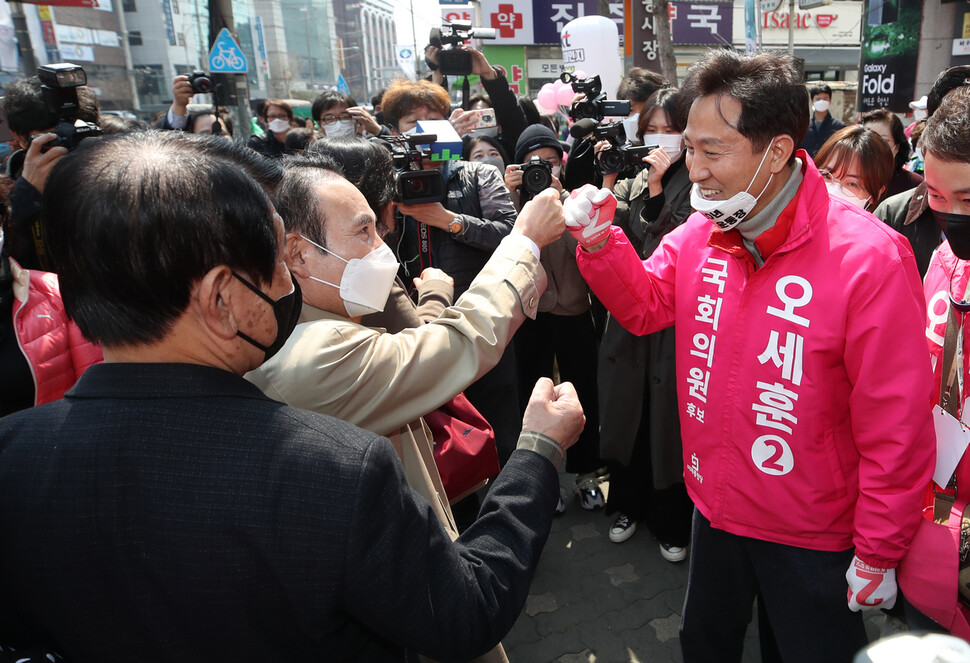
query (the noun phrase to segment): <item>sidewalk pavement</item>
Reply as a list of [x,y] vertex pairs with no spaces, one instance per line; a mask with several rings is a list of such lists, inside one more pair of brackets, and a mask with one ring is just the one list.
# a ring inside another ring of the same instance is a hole
[[[688,561],[673,564],[660,557],[659,544],[644,526],[622,544],[611,543],[608,536],[614,518],[605,516],[604,510],[584,511],[572,492],[575,474],[560,474],[560,481],[567,511],[555,519],[522,614],[503,643],[511,663],[653,663],[682,662],[678,630],[687,583]],[[757,610],[753,610],[753,621],[746,636],[743,663],[761,662],[757,633]],[[877,636],[884,617],[878,611],[865,619],[871,640]]]

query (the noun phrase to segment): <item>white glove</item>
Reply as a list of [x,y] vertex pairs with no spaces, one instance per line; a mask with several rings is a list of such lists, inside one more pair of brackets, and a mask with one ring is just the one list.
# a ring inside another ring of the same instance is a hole
[[862,610],[889,609],[894,606],[897,595],[897,587],[895,569],[884,569],[871,567],[855,556],[846,574],[846,579],[848,583],[847,600],[849,609],[855,612]]
[[562,204],[566,228],[575,239],[585,248],[599,243],[609,235],[616,209],[617,202],[613,194],[607,189],[598,189],[589,183],[571,192],[570,197]]

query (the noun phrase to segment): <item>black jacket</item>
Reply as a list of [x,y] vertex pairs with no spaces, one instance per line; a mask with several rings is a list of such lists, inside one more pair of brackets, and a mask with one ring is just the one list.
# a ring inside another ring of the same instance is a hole
[[908,239],[914,253],[921,278],[925,276],[934,251],[942,241],[941,231],[928,205],[927,190],[925,182],[913,188],[886,199],[875,209],[874,214],[888,225]]
[[559,488],[554,464],[533,451],[517,450],[493,485],[477,521],[453,544],[428,505],[408,487],[398,458],[388,440],[329,417],[289,407],[268,398],[241,377],[213,368],[183,364],[100,364],[89,369],[65,399],[0,419],[0,641],[15,645],[47,636],[69,661],[403,661],[408,650],[440,660],[466,659],[492,648],[509,629],[523,607],[534,570],[550,527]]
[[817,152],[833,133],[845,127],[845,123],[840,120],[834,118],[831,113],[827,113],[825,119],[820,123],[816,122],[813,113],[807,133],[801,147],[806,150],[813,159]]

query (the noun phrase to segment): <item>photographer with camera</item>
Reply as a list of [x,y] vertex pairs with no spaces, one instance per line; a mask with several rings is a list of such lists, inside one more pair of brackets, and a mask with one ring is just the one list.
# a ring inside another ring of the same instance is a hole
[[597,75],[581,81],[569,76],[562,77],[565,82],[571,82],[575,91],[584,93],[585,97],[572,105],[569,116],[576,122],[570,130],[571,135],[576,138],[564,176],[564,184],[567,190],[573,190],[590,183],[600,186],[602,182],[602,171],[597,167],[594,150],[586,149],[588,143],[581,141],[592,132],[591,122],[600,123],[606,115],[626,116],[623,121],[623,129],[616,130],[621,143],[623,137],[630,138],[631,119],[637,115],[644,101],[657,90],[666,85],[666,81],[652,73],[634,67],[621,82],[617,92],[618,101],[610,102],[609,110],[596,103],[597,99],[605,101]]
[[[227,126],[214,112],[200,113],[189,113],[188,106],[194,96],[200,94],[207,94],[213,91],[213,83],[207,74],[199,69],[188,75],[177,75],[172,82],[173,101],[165,115],[155,127],[161,130],[183,130],[189,133],[211,133],[232,136],[231,126]],[[214,125],[218,120],[219,126],[218,131],[213,131]]]
[[81,67],[69,64],[53,64],[40,67],[37,76],[15,81],[6,87],[0,103],[0,108],[20,149],[7,159],[7,174],[15,182],[10,194],[10,217],[6,225],[7,254],[16,259],[22,268],[55,271],[47,253],[43,229],[40,222],[41,198],[50,172],[59,160],[83,138],[100,135],[97,125],[100,111],[96,96],[86,85],[86,77]]
[[[460,75],[478,75],[482,86],[488,96],[488,105],[494,112],[498,139],[508,154],[514,153],[517,140],[528,124],[505,75],[490,64],[482,52],[460,41],[445,51],[446,64],[444,73],[454,72]],[[472,110],[456,110],[449,119],[462,137],[472,135],[471,126],[478,117]],[[431,39],[432,43],[426,51],[426,61],[437,66],[442,56],[442,47],[449,41],[449,36],[442,37],[441,31],[433,29]],[[459,38],[464,34],[478,31],[470,29],[470,25],[453,22],[451,26],[452,39]],[[448,58],[455,58],[457,53],[467,54],[467,60],[456,63],[458,69],[448,69]]]
[[[396,251],[403,270],[405,284],[409,286],[425,267],[434,265],[454,278],[456,298],[463,293],[513,226],[517,214],[499,172],[483,163],[460,161],[437,162],[422,160],[419,168],[427,171],[439,169],[446,187],[442,201],[408,205],[399,203],[396,208],[404,216]],[[507,351],[495,368],[466,390],[466,396],[495,429],[500,461],[504,463],[513,450],[519,430],[517,384],[514,351]],[[418,120],[444,120],[450,109],[450,98],[444,89],[428,81],[397,81],[385,93],[382,106],[386,123],[397,134],[414,134]]]
[[[542,251],[541,262],[548,279],[548,284],[538,303],[538,312],[534,320],[526,320],[514,337],[518,369],[520,408],[524,409],[531,386],[541,377],[553,378],[554,363],[558,365],[560,379],[575,386],[590,421],[597,420],[597,339],[590,308],[589,289],[576,264],[575,254],[577,243],[569,233],[565,233]],[[518,209],[543,191],[554,189],[562,199],[567,197],[559,180],[563,150],[561,144],[551,129],[542,125],[532,125],[523,132],[517,143],[514,158],[517,165],[509,165],[505,171],[505,182]],[[574,488],[582,508],[592,510],[604,507],[605,499],[599,484],[602,473],[599,455],[599,434],[596,426],[588,426],[567,455],[565,471],[577,474]],[[561,498],[556,511],[562,511],[566,505]]]

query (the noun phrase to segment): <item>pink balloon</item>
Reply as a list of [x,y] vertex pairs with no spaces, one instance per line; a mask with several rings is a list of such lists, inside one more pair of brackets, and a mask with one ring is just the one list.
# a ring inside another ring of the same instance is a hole
[[559,106],[569,106],[576,94],[573,90],[571,86],[565,85],[556,93],[556,99]]
[[560,79],[556,79],[554,83],[552,84],[551,84],[556,93],[565,85]]
[[552,89],[545,89],[544,85],[537,96],[538,103],[542,106],[549,109],[554,109],[556,106],[557,95]]
[[552,83],[546,83],[539,89],[542,90],[555,90],[556,88],[554,84]]

